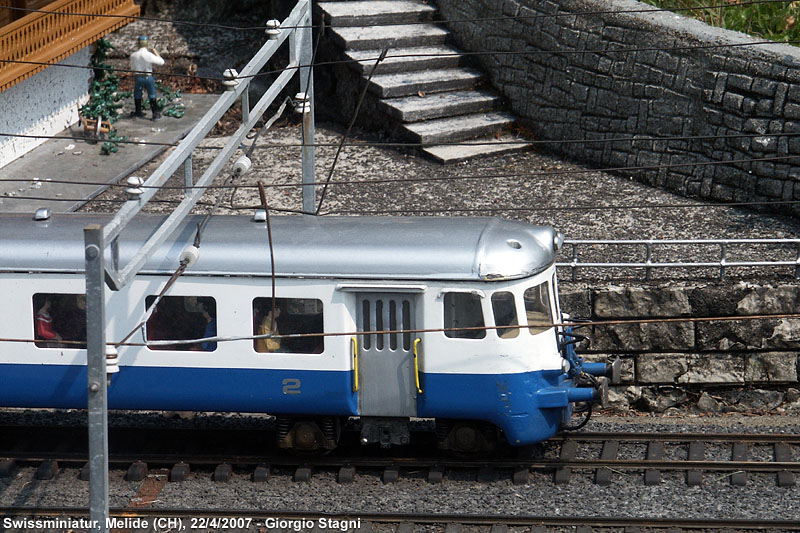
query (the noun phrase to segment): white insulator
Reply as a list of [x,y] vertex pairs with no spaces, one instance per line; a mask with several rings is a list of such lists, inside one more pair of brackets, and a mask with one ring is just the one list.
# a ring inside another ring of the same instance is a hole
[[125,191],[128,195],[130,199],[138,199],[144,192],[142,188],[144,183],[144,179],[140,177],[136,176],[130,176],[126,181],[128,186]]
[[179,259],[181,264],[190,267],[194,265],[199,258],[199,249],[193,245],[189,245],[182,251]]
[[300,92],[295,95],[294,102],[294,111],[297,113],[306,113],[311,112],[310,96],[304,92]]
[[280,27],[280,20],[272,19],[268,21],[267,20],[265,33],[267,34],[269,40],[277,40],[281,32]]
[[34,214],[34,220],[39,221],[48,220],[51,216],[51,210],[48,208],[38,208]]
[[231,91],[235,90],[239,83],[239,81],[237,78],[239,74],[236,69],[227,69],[223,72],[223,76],[226,80],[221,83],[225,86],[226,90]]
[[113,346],[106,346],[106,370],[107,374],[111,374],[119,372],[119,367],[118,363],[119,361],[118,353],[117,349]]
[[260,223],[265,222],[267,218],[266,214],[266,210],[262,209],[257,209],[254,213],[252,220],[254,222]]
[[240,176],[246,174],[250,170],[252,166],[252,161],[245,155],[243,155],[238,158],[234,164],[233,169],[234,173]]

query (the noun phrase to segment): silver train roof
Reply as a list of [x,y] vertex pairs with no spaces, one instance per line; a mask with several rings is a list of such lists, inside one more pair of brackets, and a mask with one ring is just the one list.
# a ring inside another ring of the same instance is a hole
[[[555,261],[554,229],[495,218],[425,217],[352,217],[272,216],[271,220],[276,271],[279,276],[369,279],[397,279],[482,280],[523,278],[541,272]],[[98,215],[55,215],[44,221],[34,221],[30,215],[0,214],[0,271],[82,272],[84,268],[83,229],[88,223],[107,223],[110,217]],[[227,274],[269,276],[271,272],[266,223],[252,221],[251,217],[218,215],[211,218],[203,233],[199,259],[185,274]],[[172,273],[177,268],[182,250],[193,241],[197,225],[204,217],[192,216],[187,218],[147,262],[141,273]],[[124,267],[165,216],[159,215],[138,215],[128,226],[119,239],[120,265]]]

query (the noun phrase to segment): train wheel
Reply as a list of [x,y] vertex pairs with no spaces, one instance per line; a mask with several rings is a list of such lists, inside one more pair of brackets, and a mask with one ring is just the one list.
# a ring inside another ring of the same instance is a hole
[[305,453],[313,452],[330,451],[337,447],[341,433],[341,423],[338,417],[329,416],[316,418],[299,418],[284,416],[278,416],[276,421],[277,433],[277,443],[279,448],[290,449]]
[[498,430],[494,425],[478,421],[437,421],[436,431],[439,449],[452,451],[458,453],[472,454],[484,452],[490,452],[496,449],[498,441]]

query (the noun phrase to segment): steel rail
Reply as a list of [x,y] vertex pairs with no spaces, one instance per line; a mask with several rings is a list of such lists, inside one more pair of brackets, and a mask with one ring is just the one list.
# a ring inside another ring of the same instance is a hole
[[[476,526],[500,525],[517,526],[583,526],[606,527],[631,527],[700,529],[797,530],[797,521],[759,518],[730,518],[726,519],[641,517],[509,515],[434,513],[379,513],[358,511],[334,513],[329,512],[238,509],[221,508],[203,509],[181,508],[118,508],[110,508],[110,516],[120,518],[139,518],[143,519],[170,518],[180,519],[229,517],[234,518],[251,518],[255,527],[263,526],[263,521],[269,518],[286,520],[355,519],[374,524],[398,525],[402,524],[433,525],[458,524]],[[7,516],[52,517],[85,517],[89,514],[84,508],[72,507],[0,507],[0,514]]]
[[779,443],[800,444],[800,434],[784,433],[684,433],[674,432],[670,433],[630,432],[616,431],[618,432],[588,432],[562,433],[544,442],[549,442],[569,440],[576,441],[637,441],[648,442],[652,441],[669,442],[722,442],[726,443],[743,442],[769,444]]
[[[429,468],[433,467],[467,469],[476,469],[486,467],[502,469],[528,468],[534,470],[550,470],[560,468],[591,469],[607,467],[629,470],[658,469],[664,471],[698,470],[727,472],[736,471],[771,473],[783,471],[800,472],[800,461],[765,461],[637,459],[602,459],[584,458],[502,459],[486,457],[467,458],[437,457],[363,457],[329,456],[315,457],[207,454],[193,455],[190,451],[179,454],[146,453],[142,454],[109,454],[109,464],[124,465],[141,462],[151,465],[171,466],[180,463],[209,467],[223,464],[258,465],[266,462],[273,466],[285,467],[310,466],[329,468],[346,466],[373,469],[392,467],[397,468]],[[2,458],[23,463],[33,463],[51,461],[68,464],[79,464],[88,460],[88,455],[84,453],[44,452],[33,454],[22,452],[3,453]]]

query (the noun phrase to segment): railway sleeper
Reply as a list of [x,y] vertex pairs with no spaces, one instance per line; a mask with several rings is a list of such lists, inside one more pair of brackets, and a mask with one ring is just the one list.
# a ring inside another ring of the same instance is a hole
[[141,461],[136,461],[130,465],[125,476],[126,481],[130,481],[139,482],[145,479],[148,473],[148,468],[147,464]]
[[11,460],[2,460],[0,463],[0,478],[5,478],[12,477],[16,472],[16,465],[15,461]]
[[261,483],[268,481],[271,473],[270,465],[259,465],[254,470],[252,478],[254,482]]

